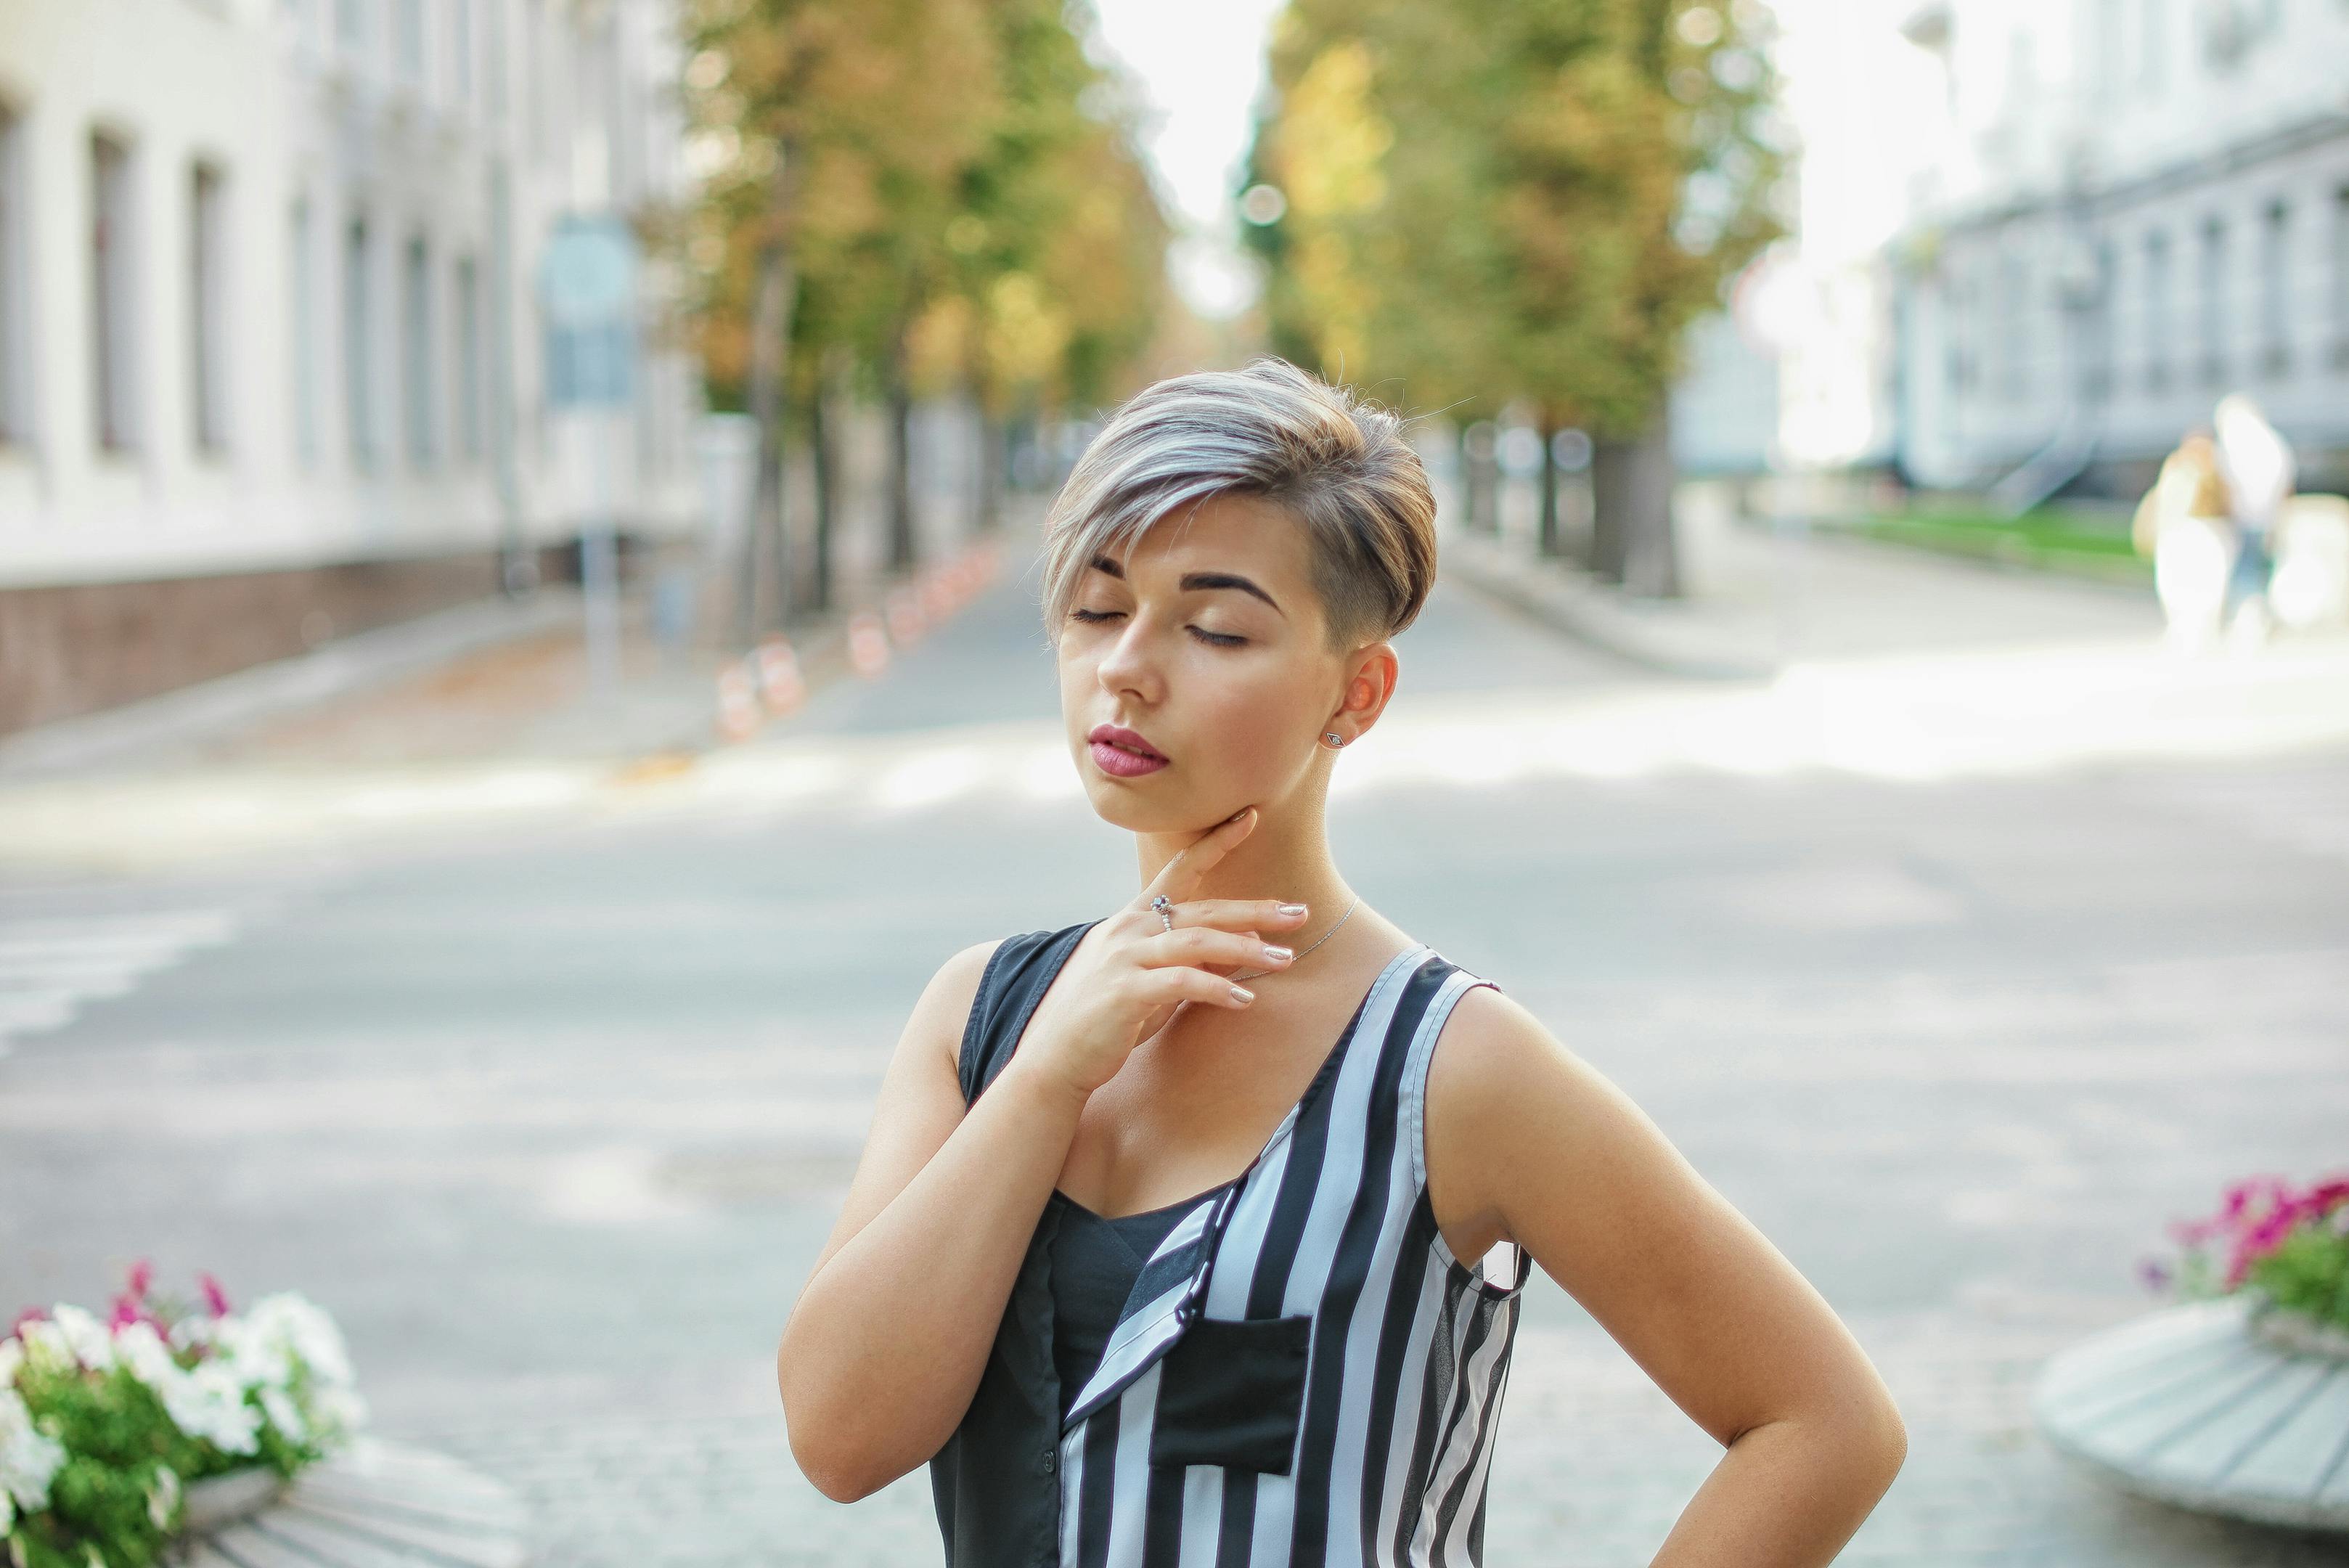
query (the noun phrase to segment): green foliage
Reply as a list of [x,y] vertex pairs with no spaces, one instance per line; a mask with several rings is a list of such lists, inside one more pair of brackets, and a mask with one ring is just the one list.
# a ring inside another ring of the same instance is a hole
[[1549,423],[1577,422],[1618,436],[1644,429],[1678,368],[1682,330],[1777,230],[1768,206],[1778,161],[1765,131],[1772,80],[1752,5],[1658,0],[1292,0],[1277,29],[1272,67],[1278,104],[1259,124],[1248,173],[1285,193],[1286,213],[1248,234],[1269,275],[1268,310],[1275,348],[1353,381],[1398,378],[1414,405],[1469,400],[1479,416],[1522,398]]
[[714,402],[739,406],[748,375],[760,255],[781,245],[797,285],[788,365],[801,407],[827,367],[845,363],[868,392],[902,375],[921,389],[962,382],[992,410],[1106,395],[1149,340],[1161,302],[1166,223],[1132,144],[1129,119],[1102,109],[1115,96],[1072,32],[1087,13],[1055,0],[695,0],[689,7],[688,103],[699,154],[713,165],[682,240],[697,296],[698,329]]

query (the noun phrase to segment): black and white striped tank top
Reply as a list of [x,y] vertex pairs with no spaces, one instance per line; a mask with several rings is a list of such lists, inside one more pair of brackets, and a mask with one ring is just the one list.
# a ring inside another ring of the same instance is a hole
[[[1016,1281],[982,1381],[957,1430],[930,1465],[948,1568],[1290,1568],[1308,1564],[1444,1565],[1481,1562],[1487,1472],[1528,1260],[1516,1249],[1506,1282],[1453,1256],[1435,1225],[1427,1190],[1423,1096],[1433,1045],[1454,1004],[1482,980],[1421,945],[1396,956],[1377,977],[1303,1096],[1246,1171],[1185,1214],[1141,1269],[1097,1366],[1073,1398],[1063,1398],[1052,1367],[1050,1259],[1060,1205],[1048,1205]],[[991,959],[965,1032],[961,1078],[968,1099],[993,1079],[1088,924],[1009,938]]]

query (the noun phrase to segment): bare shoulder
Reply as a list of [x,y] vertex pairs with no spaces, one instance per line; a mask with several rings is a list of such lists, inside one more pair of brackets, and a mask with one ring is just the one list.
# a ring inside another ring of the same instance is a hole
[[1652,1125],[1627,1095],[1564,1043],[1524,1004],[1492,986],[1475,986],[1455,1002],[1430,1063],[1425,1092],[1425,1147],[1431,1199],[1454,1251],[1506,1239],[1526,1244],[1521,1210],[1535,1192],[1599,1191],[1596,1183],[1613,1154],[1644,1146],[1652,1159],[1659,1151]]
[[939,966],[919,997],[907,1027],[907,1038],[942,1053],[950,1071],[958,1070],[964,1029],[990,961],[1006,939],[998,937],[967,946],[949,956]]

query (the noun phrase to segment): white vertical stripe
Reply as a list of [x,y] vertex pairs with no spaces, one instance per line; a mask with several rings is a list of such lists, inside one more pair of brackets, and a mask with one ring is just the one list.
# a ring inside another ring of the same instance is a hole
[[1217,1466],[1195,1465],[1185,1468],[1179,1568],[1215,1568],[1219,1545],[1224,1470]]
[[1216,1245],[1205,1309],[1207,1314],[1228,1320],[1245,1316],[1247,1298],[1270,1219],[1284,1178],[1291,1143],[1284,1138],[1259,1164],[1243,1191],[1220,1241]]
[[1404,1360],[1392,1396],[1394,1408],[1382,1501],[1370,1561],[1383,1563],[1389,1561],[1389,1546],[1398,1532],[1424,1393],[1428,1357],[1437,1328],[1447,1286],[1445,1262],[1440,1252],[1430,1247]]
[[1117,1406],[1118,1440],[1105,1562],[1112,1568],[1123,1568],[1141,1563],[1147,1510],[1148,1463],[1151,1427],[1164,1359],[1160,1358],[1122,1393]]
[[1080,1532],[1086,1423],[1081,1422],[1063,1437],[1060,1449],[1061,1496],[1061,1568],[1077,1568],[1081,1562]]
[[[1459,1366],[1456,1375],[1465,1389],[1461,1416],[1431,1470],[1421,1523],[1413,1542],[1413,1562],[1423,1565],[1441,1562],[1431,1555],[1434,1545],[1433,1538],[1443,1500],[1473,1457],[1483,1403],[1483,1385],[1506,1342],[1496,1321],[1466,1366]],[[1464,1323],[1472,1323],[1478,1314],[1478,1294],[1471,1288],[1465,1293],[1466,1309],[1461,1315]]]
[[[1464,1499],[1437,1561],[1446,1563],[1468,1563],[1467,1540],[1478,1500],[1485,1484],[1497,1434],[1498,1407],[1506,1381],[1506,1366],[1487,1397],[1480,1388],[1475,1408],[1475,1431],[1471,1440],[1474,1463]],[[1514,1325],[1517,1307],[1514,1300],[1499,1308],[1492,1332],[1493,1342],[1506,1345]]]
[[[1343,1052],[1327,1105],[1327,1135],[1306,1221],[1291,1262],[1282,1308],[1284,1314],[1317,1314],[1315,1340],[1321,1338],[1318,1315],[1348,1212],[1361,1181],[1369,1109],[1387,1033],[1406,985],[1429,950],[1423,946],[1393,959],[1374,984]],[[1290,1560],[1297,1476],[1259,1476],[1250,1568],[1288,1568]]]
[[1361,1496],[1370,1415],[1378,1403],[1392,1400],[1397,1391],[1377,1386],[1377,1356],[1390,1297],[1394,1289],[1402,1234],[1417,1205],[1419,1160],[1404,1146],[1421,1120],[1413,1114],[1431,1048],[1454,1003],[1475,979],[1456,970],[1446,978],[1422,1013],[1403,1058],[1397,1090],[1394,1142],[1389,1152],[1384,1210],[1380,1218],[1376,1244],[1349,1328],[1331,1460],[1328,1549],[1333,1562],[1350,1563],[1361,1558]]

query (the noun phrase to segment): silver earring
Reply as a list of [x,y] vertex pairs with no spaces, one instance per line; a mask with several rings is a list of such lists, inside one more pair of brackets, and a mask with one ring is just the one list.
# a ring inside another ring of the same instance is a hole
[[1346,742],[1337,732],[1325,732],[1324,739],[1333,747],[1340,747]]

